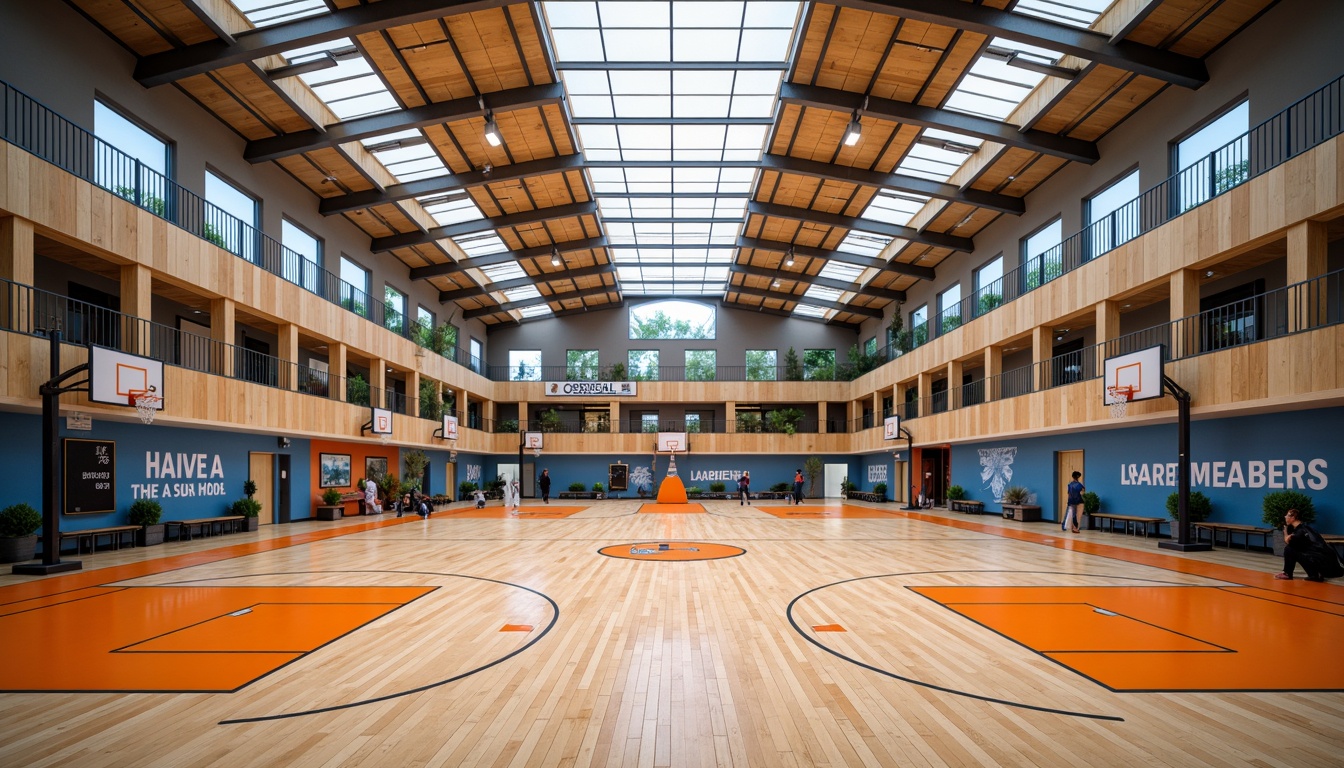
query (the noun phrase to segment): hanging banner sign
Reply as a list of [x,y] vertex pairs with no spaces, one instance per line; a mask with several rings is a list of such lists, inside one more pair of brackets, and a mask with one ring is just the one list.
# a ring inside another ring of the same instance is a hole
[[546,383],[545,392],[547,396],[582,396],[586,397],[603,396],[637,396],[636,382],[620,381],[558,381]]

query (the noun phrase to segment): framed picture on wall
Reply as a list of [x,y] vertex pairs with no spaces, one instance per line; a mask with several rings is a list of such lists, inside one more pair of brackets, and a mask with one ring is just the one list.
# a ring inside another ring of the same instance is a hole
[[388,459],[385,457],[376,457],[370,456],[366,458],[366,465],[365,478],[382,478],[388,473]]
[[319,473],[320,487],[324,488],[333,487],[348,487],[351,483],[351,456],[347,454],[335,454],[321,453]]

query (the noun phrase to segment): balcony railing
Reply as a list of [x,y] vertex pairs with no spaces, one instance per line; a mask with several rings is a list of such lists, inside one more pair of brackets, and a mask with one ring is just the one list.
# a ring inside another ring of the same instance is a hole
[[990,401],[1008,399],[1082,381],[1094,380],[1103,377],[1105,359],[1163,344],[1169,362],[1344,323],[1344,269],[1296,284],[1270,291],[1065,354],[907,402],[902,417],[908,419]]

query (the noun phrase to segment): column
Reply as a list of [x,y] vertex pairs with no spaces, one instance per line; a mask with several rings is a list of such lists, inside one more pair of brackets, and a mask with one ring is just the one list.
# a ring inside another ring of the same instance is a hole
[[306,376],[300,374],[298,367],[299,357],[299,327],[294,324],[281,324],[278,328],[278,355],[286,364],[283,369],[280,379],[281,387],[293,391],[298,390],[301,384],[305,383]]
[[903,382],[897,382],[893,388],[893,407],[895,415],[899,415],[903,422],[907,416],[905,404],[908,388],[908,384]]
[[872,404],[873,422],[872,426],[882,426],[884,418],[882,407],[882,396],[886,390],[878,389],[872,395]]
[[420,374],[418,369],[412,369],[406,379],[406,384],[408,401],[407,416],[420,417],[420,398],[419,394],[420,386]]
[[346,382],[348,348],[344,343],[332,342],[329,346],[329,377],[330,383],[328,396],[341,402],[346,402],[347,391]]
[[519,427],[519,432],[532,431],[540,431],[540,426],[539,422],[534,424],[529,416],[530,412],[530,402],[525,400],[521,400],[517,403]]
[[[32,287],[34,280],[34,256],[33,227],[29,221],[15,217],[0,218],[0,277],[20,285]],[[0,323],[6,328],[22,332],[32,332],[34,323],[40,327],[45,327],[46,319],[32,317],[32,294],[28,289],[11,288],[0,292]]]
[[120,305],[123,315],[121,348],[128,353],[147,356],[150,352],[150,328],[148,322],[152,317],[152,274],[149,268],[139,264],[130,264],[120,267]]
[[379,357],[370,359],[370,406],[387,408],[389,404],[385,392],[387,380],[386,373],[386,360]]
[[729,433],[736,433],[736,402],[725,402],[725,427],[724,432]]
[[[609,421],[611,433],[618,434],[623,432],[620,421],[620,405],[619,401],[609,401]],[[733,418],[732,404],[729,404],[729,420]]]
[[214,373],[232,378],[235,374],[235,364],[233,345],[236,337],[235,316],[235,301],[227,298],[211,299],[210,311],[211,315],[211,339],[217,343],[211,357]]
[[1289,228],[1287,239],[1286,279],[1288,287],[1288,331],[1293,332],[1318,327],[1326,322],[1327,302],[1326,286],[1324,281],[1316,281],[1308,285],[1293,286],[1323,275],[1327,270],[1328,243],[1326,224],[1314,221],[1306,221]]
[[930,395],[931,394],[932,374],[928,372],[919,373],[918,380],[918,416],[927,416],[931,414],[932,401]]
[[1001,346],[989,346],[984,351],[984,402],[990,402],[999,398],[1001,394],[1001,384],[998,378],[1002,372],[1002,361],[1003,351]]
[[948,410],[960,409],[963,404],[963,393],[961,384],[963,375],[963,363],[957,359],[947,362],[948,396]]
[[1048,326],[1037,326],[1032,331],[1033,362],[1037,364],[1032,384],[1034,391],[1040,391],[1049,387],[1050,381],[1050,368],[1048,364],[1053,356],[1053,345],[1052,328]]
[[818,401],[817,406],[817,413],[818,417],[817,434],[826,434],[826,422],[828,413],[826,401]]
[[1106,358],[1115,354],[1108,342],[1118,338],[1120,327],[1120,303],[1113,300],[1105,300],[1097,304],[1095,308],[1095,341],[1100,347],[1100,351],[1094,362],[1096,375],[1104,375],[1104,362]]
[[1172,274],[1170,278],[1170,318],[1173,323],[1170,356],[1172,360],[1198,353],[1201,347],[1201,334],[1200,323],[1194,320],[1176,323],[1181,319],[1199,314],[1200,294],[1199,272],[1195,270],[1181,270]]

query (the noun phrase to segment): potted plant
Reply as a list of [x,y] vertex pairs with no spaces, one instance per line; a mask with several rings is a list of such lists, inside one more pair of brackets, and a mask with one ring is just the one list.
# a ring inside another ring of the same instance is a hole
[[344,511],[341,492],[334,488],[327,488],[321,496],[322,503],[316,508],[316,515],[318,520],[333,521],[343,518]]
[[244,492],[247,498],[253,498],[257,490],[257,483],[251,479],[244,480]]
[[700,498],[704,492],[699,486],[689,486],[685,488],[688,498]]
[[585,484],[577,481],[575,482],[571,482],[568,487],[568,491],[572,493],[581,493],[587,490]]
[[959,485],[950,485],[946,492],[946,497],[948,501],[959,500],[965,500],[967,497],[965,489]]
[[160,523],[162,508],[158,502],[151,499],[142,498],[134,501],[129,509],[129,524],[141,526],[141,530],[137,532],[136,541],[137,546],[150,546],[162,544],[164,540],[164,533],[166,526]]
[[[1187,505],[1191,523],[1197,523],[1205,520],[1212,514],[1211,501],[1202,492],[1194,491],[1190,493]],[[1171,493],[1166,499],[1166,508],[1172,520],[1179,522],[1180,518],[1178,513],[1179,493]]]
[[42,524],[42,515],[31,506],[25,503],[17,503],[0,510],[0,563],[11,563],[22,562],[33,559],[36,549],[37,538],[35,534]]
[[878,483],[874,485],[873,492],[878,498],[879,500],[884,502],[887,500],[886,495],[888,488],[887,483]]
[[1041,507],[1031,503],[1033,497],[1029,490],[1022,486],[1010,486],[1004,489],[1002,498],[1003,518],[1008,519],[1013,519],[1025,522],[1039,522],[1041,518]]
[[231,515],[242,516],[246,518],[246,530],[250,531],[254,531],[258,530],[259,522],[259,514],[261,510],[261,502],[251,498],[243,497],[234,502],[231,507]]
[[842,479],[841,488],[841,492],[842,498],[847,498],[852,494],[858,491],[858,486],[846,477]]
[[463,481],[459,483],[459,493],[458,500],[466,500],[470,499],[473,492],[477,490],[479,486],[475,482],[467,481]]
[[713,493],[726,493],[726,483],[722,482],[710,482],[710,491]]
[[1310,497],[1297,491],[1284,490],[1267,493],[1262,500],[1262,519],[1265,524],[1275,529],[1272,541],[1273,552],[1277,556],[1282,556],[1284,545],[1283,530],[1286,512],[1290,509],[1297,509],[1299,522],[1311,524],[1315,519],[1314,503]]
[[1094,492],[1088,491],[1083,494],[1083,507],[1084,519],[1081,524],[1084,529],[1092,529],[1091,516],[1100,510],[1100,501],[1099,496]]
[[592,486],[592,490],[595,494],[595,499],[602,499],[604,495],[604,484],[600,482],[595,482]]

